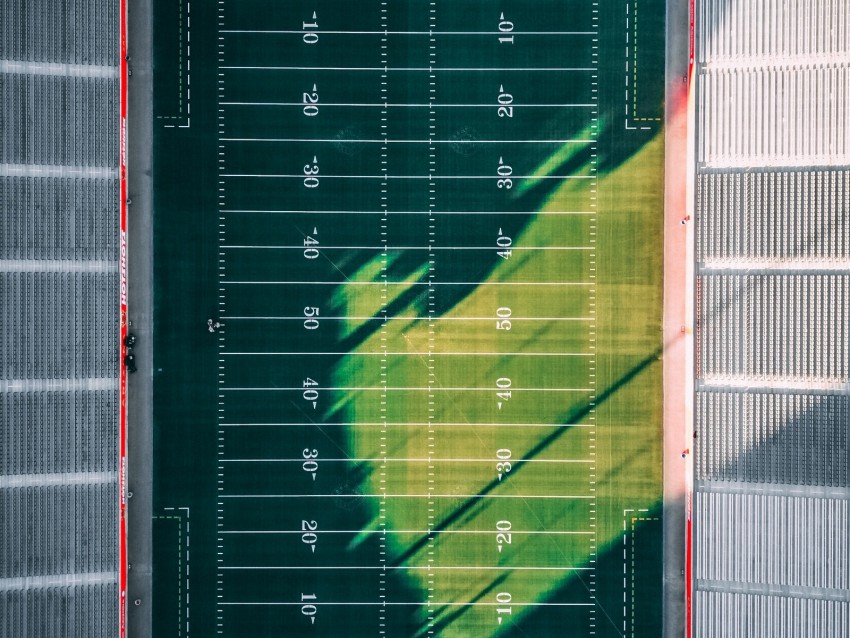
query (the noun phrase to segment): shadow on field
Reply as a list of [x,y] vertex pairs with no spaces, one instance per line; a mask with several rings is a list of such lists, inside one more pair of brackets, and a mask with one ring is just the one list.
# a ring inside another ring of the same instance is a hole
[[[619,638],[631,634],[640,638],[657,638],[662,635],[662,612],[660,604],[663,584],[662,561],[663,543],[661,506],[657,505],[649,511],[626,521],[627,532],[599,553],[595,568],[600,573],[623,573],[625,568],[624,581],[617,579],[603,579],[596,585],[596,602],[595,627],[589,627],[588,610],[582,607],[572,614],[574,622],[567,625],[562,622],[560,627],[552,627],[546,607],[539,607],[524,615],[500,636],[515,638],[548,635],[557,628],[563,631],[568,627],[595,630],[595,635],[602,638]],[[578,572],[542,602],[554,603],[585,598],[590,594],[592,585],[582,573]],[[609,588],[603,588],[606,582]]]
[[[570,431],[570,425],[579,423],[600,405],[610,399],[613,395],[654,364],[659,364],[664,348],[660,348],[639,362],[597,396],[595,400],[572,410],[562,417],[561,422],[565,427],[559,427],[542,439],[524,455],[523,459],[514,463],[511,471],[515,475],[531,460],[537,457],[556,441]],[[494,478],[475,495],[453,511],[450,515],[434,526],[433,535],[438,534],[455,523],[479,503],[480,499],[490,493],[502,484],[498,478]],[[402,565],[428,545],[429,536],[423,536],[393,560],[393,565]]]

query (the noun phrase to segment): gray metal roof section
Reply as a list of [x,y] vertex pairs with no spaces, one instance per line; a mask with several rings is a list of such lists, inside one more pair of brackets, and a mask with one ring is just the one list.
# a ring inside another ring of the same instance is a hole
[[850,416],[850,4],[842,0],[696,0],[695,344],[693,548],[693,628],[696,638],[828,637],[850,635],[850,486],[848,474]]
[[0,7],[0,313],[0,635],[11,638],[58,636],[113,637],[118,629],[118,481],[118,275],[117,271],[118,203],[118,0],[5,0]]

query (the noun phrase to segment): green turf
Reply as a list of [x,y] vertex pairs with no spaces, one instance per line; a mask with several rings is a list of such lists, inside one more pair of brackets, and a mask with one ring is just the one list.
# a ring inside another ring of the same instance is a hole
[[[659,636],[661,612],[661,299],[663,131],[660,124],[664,2],[645,0],[624,15],[622,3],[545,0],[536,4],[471,0],[429,3],[393,3],[382,18],[381,3],[278,3],[228,0],[217,5],[155,3],[155,490],[155,634],[176,635],[190,618],[192,634],[246,636],[507,636]],[[514,24],[514,43],[499,43],[499,13]],[[303,39],[314,9],[323,31],[314,45]],[[317,84],[319,115],[306,116],[303,101]],[[184,539],[192,571],[183,584],[178,560]],[[498,117],[499,95],[511,94],[514,117]],[[427,67],[499,71],[436,71],[432,92]],[[262,28],[296,33],[218,32]],[[209,317],[224,324],[215,334],[206,330]],[[179,602],[184,584],[191,592],[191,606]],[[381,32],[387,28],[386,59],[381,56]],[[566,71],[515,71],[527,68],[589,69]]]

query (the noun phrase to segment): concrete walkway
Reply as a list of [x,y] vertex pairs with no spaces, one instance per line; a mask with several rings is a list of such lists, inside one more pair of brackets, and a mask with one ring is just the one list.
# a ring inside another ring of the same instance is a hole
[[686,440],[691,410],[692,381],[689,374],[689,350],[692,339],[692,314],[689,310],[688,291],[692,288],[689,247],[691,243],[692,224],[682,222],[688,214],[688,130],[689,15],[688,2],[667,2],[665,183],[664,258],[663,378],[664,388],[663,509],[664,531],[664,591],[663,598],[664,638],[679,638],[686,635],[686,516],[687,494],[686,479],[690,458],[682,459],[682,451],[690,446]]
[[129,329],[139,339],[134,349],[138,371],[128,377],[128,466],[127,489],[133,496],[128,502],[128,579],[127,634],[132,638],[150,638],[152,631],[152,452],[153,274],[153,206],[151,172],[152,138],[152,0],[134,0],[128,3],[128,56],[132,76],[128,78],[128,195],[132,202],[128,209],[128,318],[132,324]]

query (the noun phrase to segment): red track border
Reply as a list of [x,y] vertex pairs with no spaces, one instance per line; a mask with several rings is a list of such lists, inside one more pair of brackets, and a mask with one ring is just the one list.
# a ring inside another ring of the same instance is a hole
[[119,266],[119,300],[120,324],[118,349],[119,355],[119,445],[118,453],[119,469],[118,477],[119,507],[118,529],[119,543],[118,577],[119,587],[119,623],[118,632],[119,638],[126,638],[127,594],[127,489],[126,482],[127,460],[127,371],[124,361],[125,350],[124,341],[127,334],[127,251],[127,203],[128,199],[127,180],[127,80],[128,76],[127,59],[127,0],[119,0],[120,66],[119,81],[120,103],[119,132]]

